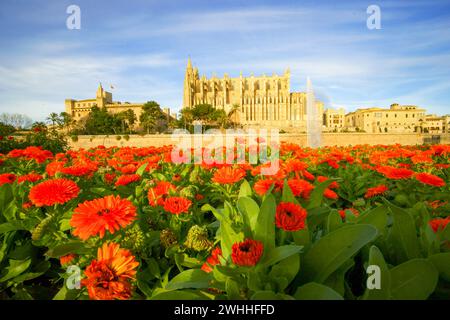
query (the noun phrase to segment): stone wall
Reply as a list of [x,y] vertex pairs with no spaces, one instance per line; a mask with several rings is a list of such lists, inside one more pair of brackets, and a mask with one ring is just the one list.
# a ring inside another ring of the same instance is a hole
[[[380,134],[358,133],[324,133],[322,137],[322,146],[340,146],[366,144],[371,145],[383,144],[386,145],[398,144],[407,145],[416,145],[431,141],[435,143],[439,141],[431,139],[432,135],[426,135],[413,133],[403,134]],[[157,135],[130,135],[127,141],[122,135],[119,141],[115,135],[105,136],[101,135],[91,136],[78,136],[78,141],[75,142],[70,140],[70,145],[72,149],[87,148],[103,145],[107,147],[116,146],[134,146],[138,147],[155,146],[160,146],[176,144],[182,140],[174,138],[169,134],[159,134]],[[307,145],[307,134],[280,134],[280,141],[298,144],[303,146]],[[440,143],[450,143],[450,135],[440,135],[440,139]],[[193,146],[196,135],[191,135],[186,139],[190,139]]]

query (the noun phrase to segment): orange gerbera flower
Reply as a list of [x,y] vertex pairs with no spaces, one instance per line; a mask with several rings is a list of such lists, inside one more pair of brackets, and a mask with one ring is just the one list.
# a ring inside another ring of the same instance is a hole
[[257,181],[254,185],[254,189],[257,194],[261,196],[265,195],[274,183],[274,191],[278,191],[280,190],[282,185],[280,182],[270,179],[264,179]]
[[29,194],[29,198],[32,203],[37,207],[46,206],[51,206],[55,204],[63,204],[78,196],[80,190],[76,183],[71,180],[61,178],[61,179],[46,180],[32,187]]
[[164,210],[173,214],[189,213],[188,212],[188,211],[192,203],[191,201],[185,198],[181,197],[168,197],[164,202]]
[[438,187],[442,187],[446,185],[445,181],[441,178],[435,175],[426,173],[419,173],[415,175],[415,178],[419,181],[425,184]]
[[25,182],[35,182],[40,180],[43,179],[43,176],[39,174],[35,173],[28,173],[30,174],[23,175],[18,177],[17,181],[19,184]]
[[388,191],[388,187],[384,185],[380,185],[372,188],[368,188],[364,197],[366,198],[366,199],[375,197],[379,195],[381,195]]
[[380,173],[381,173],[388,178],[391,179],[397,180],[410,178],[414,173],[412,170],[402,168],[398,168],[386,166],[382,167],[380,167],[376,170]]
[[4,174],[0,174],[0,186],[4,184],[9,184],[13,183],[16,179],[16,175],[15,175],[11,173],[2,173]]
[[257,240],[247,239],[242,242],[238,243],[234,243],[232,246],[232,252],[231,256],[234,264],[240,266],[253,266],[257,264],[261,257],[264,251],[264,247],[263,243]]
[[303,208],[300,205],[288,202],[282,202],[278,204],[276,210],[276,214],[275,218],[276,226],[286,231],[297,231],[303,229],[305,226],[305,221],[307,217],[307,211]]
[[214,266],[220,264],[219,256],[223,255],[220,247],[216,247],[213,251],[212,249],[211,255],[207,258],[205,263],[202,265],[201,269],[206,272],[208,273],[212,271]]
[[86,240],[92,236],[99,235],[102,239],[106,231],[108,231],[112,234],[116,231],[132,223],[136,218],[136,208],[129,200],[123,199],[119,196],[110,195],[103,198],[95,199],[90,201],[81,202],[75,210],[70,221],[70,225],[75,228],[73,234],[84,240]]
[[82,279],[82,285],[87,288],[90,299],[97,300],[115,300],[113,299],[125,300],[130,298],[132,294],[132,286],[131,282],[135,277],[137,268],[139,264],[129,250],[121,249],[118,243],[104,243],[102,247],[98,249],[97,258],[92,261],[85,271],[86,279]]
[[436,218],[438,219],[433,219],[429,221],[429,223],[432,228],[434,232],[437,232],[444,229],[450,221],[450,218],[443,219],[441,218]]
[[77,256],[76,254],[70,253],[64,256],[60,257],[60,263],[62,266],[66,266],[70,264]]
[[175,191],[176,187],[172,184],[170,182],[164,181],[158,181],[155,187],[150,188],[148,192],[148,197],[149,203],[152,207],[157,205],[162,206],[164,205],[165,198],[169,195],[169,191],[171,190]]
[[212,181],[220,184],[232,184],[238,182],[244,178],[246,174],[245,170],[244,170],[240,168],[234,168],[230,167],[226,166],[228,167],[223,167],[219,169],[215,172],[213,176]]
[[294,196],[300,196],[305,199],[309,199],[311,193],[314,188],[312,184],[305,180],[296,179],[292,179],[287,181],[288,184],[291,189]]
[[125,186],[131,183],[136,182],[140,180],[140,176],[137,174],[126,174],[128,175],[123,175],[119,177],[115,183],[115,186]]

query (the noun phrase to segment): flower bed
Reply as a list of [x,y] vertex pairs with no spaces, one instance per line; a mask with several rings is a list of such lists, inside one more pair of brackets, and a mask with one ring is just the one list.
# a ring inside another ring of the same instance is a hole
[[450,176],[450,146],[362,146],[337,148],[307,149],[291,144],[281,144],[279,170],[274,176],[263,176],[260,171],[266,165],[176,164],[171,161],[171,147],[125,148],[98,148],[56,154],[34,147],[12,151],[0,158],[0,299],[446,299],[450,298],[450,202],[449,184]]

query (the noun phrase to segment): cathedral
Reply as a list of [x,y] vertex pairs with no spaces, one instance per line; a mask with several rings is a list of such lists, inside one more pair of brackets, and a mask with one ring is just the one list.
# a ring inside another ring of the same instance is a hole
[[[251,77],[243,77],[241,72],[240,77],[232,78],[225,74],[223,78],[212,77],[208,79],[203,75],[199,76],[198,69],[193,67],[189,58],[185,74],[183,101],[183,108],[190,108],[198,104],[210,104],[216,108],[224,109],[227,113],[236,112],[236,118],[238,123],[245,127],[262,126],[266,128],[278,128],[288,131],[306,131],[306,92],[290,92],[290,69],[286,70],[283,75],[261,76],[255,77],[252,73]],[[316,100],[316,106],[320,115],[323,113],[323,103]]]

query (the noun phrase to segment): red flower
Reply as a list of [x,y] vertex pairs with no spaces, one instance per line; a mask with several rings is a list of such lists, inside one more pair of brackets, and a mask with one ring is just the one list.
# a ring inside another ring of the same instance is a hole
[[173,214],[189,213],[188,212],[188,211],[192,203],[191,201],[185,198],[181,197],[169,197],[165,199],[164,204],[164,210]]
[[116,174],[114,173],[105,173],[104,178],[104,179],[107,184],[111,184],[114,180],[116,178]]
[[311,193],[314,188],[312,184],[305,180],[296,179],[292,179],[287,181],[288,184],[294,196],[300,196],[305,199],[309,199]]
[[29,198],[32,203],[37,207],[46,206],[51,206],[57,204],[63,204],[78,196],[80,189],[74,181],[66,179],[55,179],[51,180],[47,180],[36,185],[32,187],[29,194]]
[[131,183],[136,182],[140,180],[140,176],[136,174],[130,174],[128,175],[123,175],[119,177],[115,183],[115,186],[125,186]]
[[263,179],[265,180],[260,180],[255,183],[254,185],[254,189],[257,194],[261,196],[265,195],[271,187],[274,183],[275,184],[274,189],[275,191],[279,191],[280,190],[282,185],[277,181],[269,179]]
[[410,178],[414,173],[412,170],[402,168],[398,168],[386,166],[382,167],[378,167],[377,171],[387,177],[387,178],[397,180]]
[[240,168],[235,168],[235,169],[231,167],[226,166],[228,167],[223,167],[219,169],[215,172],[213,176],[212,181],[220,184],[232,184],[238,182],[243,179],[246,175],[246,171]]
[[214,266],[220,264],[219,256],[223,255],[220,247],[216,247],[216,248],[212,250],[211,255],[207,258],[205,263],[202,265],[201,269],[206,272],[208,273],[212,271]]
[[19,184],[25,182],[36,182],[43,179],[43,176],[39,174],[35,173],[30,173],[25,175],[19,176],[17,181]]
[[419,173],[415,175],[415,178],[419,181],[425,184],[438,187],[442,187],[446,185],[445,181],[441,178],[435,175],[430,174],[426,173]]
[[324,196],[329,199],[336,200],[338,199],[338,197],[337,193],[332,190],[328,188],[324,190]]
[[13,183],[16,179],[16,175],[9,173],[2,173],[4,174],[0,174],[0,186],[2,186],[4,184],[9,184]]
[[263,253],[264,247],[262,242],[255,240],[247,239],[242,242],[233,244],[231,257],[234,264],[240,266],[253,266],[257,264],[261,257]]
[[[329,185],[330,190],[331,189],[335,189],[339,188],[339,186],[338,182],[334,181]],[[318,176],[317,179],[318,182],[321,183],[329,180],[329,178],[324,176]]]
[[119,245],[114,243],[104,243],[102,247],[98,249],[97,259],[92,261],[85,271],[86,279],[82,279],[82,285],[87,288],[90,299],[99,300],[110,300],[117,299],[121,300],[130,299],[132,292],[131,280],[134,280],[137,268],[139,264],[129,250],[121,249]]
[[443,218],[439,218],[437,219],[433,219],[429,221],[429,223],[432,228],[434,232],[438,232],[440,230],[446,229],[445,228],[450,221],[450,218],[442,219]]
[[307,211],[303,208],[300,205],[288,202],[281,202],[276,209],[276,213],[275,220],[277,227],[282,229],[286,231],[297,231],[303,229],[305,226],[305,222],[307,215]]
[[60,257],[60,264],[63,266],[69,265],[77,256],[76,254],[71,253],[64,256]]
[[357,217],[358,215],[359,217],[359,211],[357,209],[353,208],[349,208],[347,209],[339,210],[339,213],[342,219],[345,219],[346,215],[346,212],[349,211],[354,215]]
[[381,195],[388,191],[388,187],[384,185],[380,185],[372,188],[368,188],[364,197],[366,198],[366,199],[375,197],[379,195]]
[[164,204],[165,198],[169,195],[169,191],[171,190],[175,191],[176,187],[172,184],[170,182],[164,181],[158,181],[155,187],[149,189],[148,194],[148,199],[151,206],[157,206],[155,205],[163,206]]
[[104,236],[106,231],[108,231],[112,234],[122,228],[132,223],[136,218],[136,208],[129,200],[123,199],[119,196],[110,195],[105,197],[81,203],[75,209],[69,224],[75,228],[73,234],[84,240],[96,235],[99,235],[102,239]]

